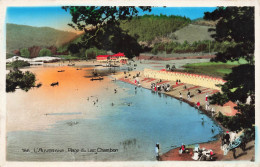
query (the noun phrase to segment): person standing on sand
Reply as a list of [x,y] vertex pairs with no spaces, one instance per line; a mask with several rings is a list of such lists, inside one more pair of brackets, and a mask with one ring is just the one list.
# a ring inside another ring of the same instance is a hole
[[208,94],[206,94],[205,98],[206,104],[208,101]]
[[156,143],[155,149],[155,153],[156,159],[158,162],[160,159],[160,155],[159,154],[160,150],[159,152],[160,148],[159,143]]
[[190,91],[188,89],[187,97],[189,101],[190,98]]
[[206,104],[207,106],[207,110],[210,110],[209,103],[208,101]]
[[200,102],[198,100],[197,105],[198,110],[200,107]]
[[179,92],[180,96],[180,99],[182,99],[182,94],[183,93]]
[[212,106],[211,113],[212,113],[212,117],[214,117],[214,112],[215,114],[214,108]]
[[209,108],[209,103],[207,101],[205,104],[205,108],[208,112]]

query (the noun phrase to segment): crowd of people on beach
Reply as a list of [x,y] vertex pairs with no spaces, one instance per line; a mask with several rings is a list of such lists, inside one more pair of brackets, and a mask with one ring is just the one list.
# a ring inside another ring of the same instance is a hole
[[169,92],[171,88],[170,84],[165,84],[159,85],[158,83],[160,82],[155,82],[157,83],[151,83],[151,89],[156,92],[159,92],[164,91],[165,92]]

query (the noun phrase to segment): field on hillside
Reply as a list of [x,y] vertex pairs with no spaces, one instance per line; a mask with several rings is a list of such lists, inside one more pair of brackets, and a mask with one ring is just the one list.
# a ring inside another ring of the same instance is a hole
[[176,42],[182,43],[186,40],[187,41],[190,43],[192,43],[196,41],[210,40],[214,40],[211,36],[212,32],[208,32],[208,29],[213,27],[200,25],[189,24],[189,25],[173,33],[177,38],[176,40],[172,40]]

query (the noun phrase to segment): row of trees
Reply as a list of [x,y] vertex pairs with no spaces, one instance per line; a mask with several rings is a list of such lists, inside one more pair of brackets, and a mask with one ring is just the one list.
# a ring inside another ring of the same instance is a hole
[[[47,56],[52,56],[52,52],[48,49],[45,48],[41,49],[38,56],[40,57]],[[28,48],[24,48],[20,49],[20,51],[21,57],[28,58],[30,58],[30,52]]]
[[80,59],[95,59],[97,55],[103,55],[107,54],[107,51],[100,49],[95,48],[97,47],[87,48],[89,49],[83,48],[79,48],[77,44],[71,44],[68,46],[68,50],[72,56],[76,57]]
[[182,44],[177,42],[163,43],[156,43],[151,51],[154,55],[155,54],[162,52],[166,52],[167,54],[176,53],[183,53],[202,52],[224,52],[228,48],[231,46],[236,45],[234,44],[236,43],[227,41],[221,42],[205,40],[203,41],[196,41],[191,44],[186,41],[183,43]]

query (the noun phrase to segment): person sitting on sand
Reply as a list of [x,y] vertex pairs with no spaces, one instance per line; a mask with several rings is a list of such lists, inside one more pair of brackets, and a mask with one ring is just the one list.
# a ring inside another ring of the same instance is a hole
[[164,86],[166,85],[162,84],[162,90],[166,90],[164,88],[166,87]]
[[199,90],[198,88],[198,94],[202,93],[201,92],[200,88]]

